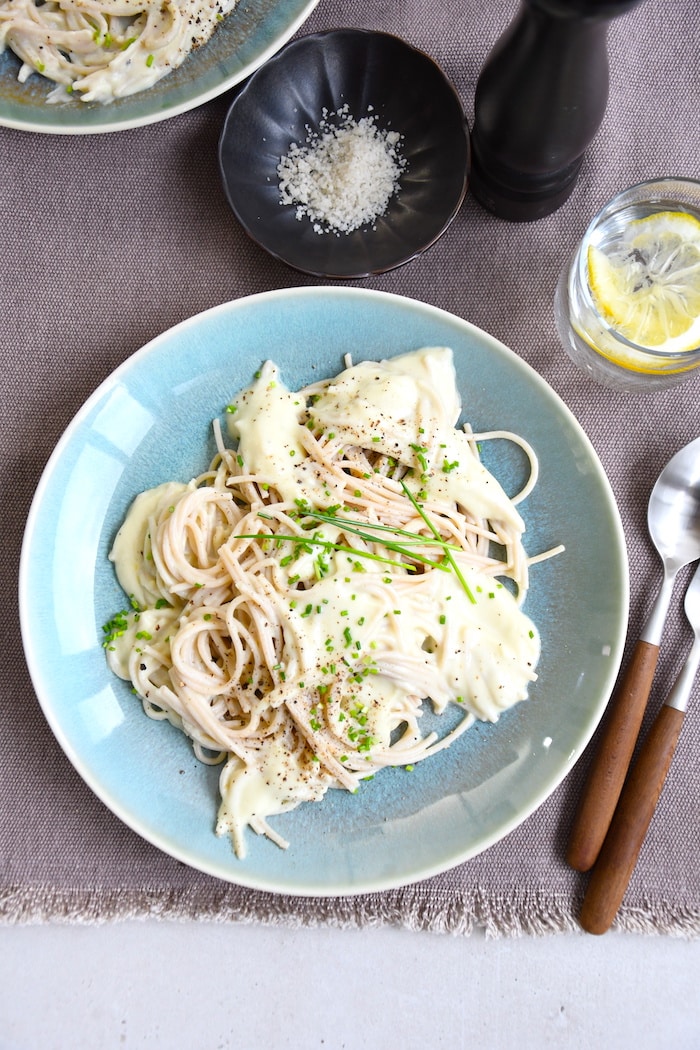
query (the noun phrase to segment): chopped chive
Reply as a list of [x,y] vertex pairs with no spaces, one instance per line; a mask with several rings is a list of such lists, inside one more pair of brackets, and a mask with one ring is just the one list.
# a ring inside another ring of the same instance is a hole
[[414,452],[423,472],[429,470],[425,453],[429,450],[424,446],[415,444],[411,444],[410,447]]

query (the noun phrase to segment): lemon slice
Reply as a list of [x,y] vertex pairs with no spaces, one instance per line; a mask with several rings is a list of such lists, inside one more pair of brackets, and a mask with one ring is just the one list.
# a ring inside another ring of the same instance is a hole
[[604,250],[591,245],[588,251],[588,275],[590,288],[598,310],[611,327],[635,344],[663,352],[682,352],[695,349],[700,345],[700,221],[688,213],[664,211],[630,222],[619,240]]

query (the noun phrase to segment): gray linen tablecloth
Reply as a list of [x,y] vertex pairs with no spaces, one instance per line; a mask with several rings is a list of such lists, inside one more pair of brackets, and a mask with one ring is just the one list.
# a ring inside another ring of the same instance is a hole
[[[546,802],[508,837],[457,869],[405,889],[338,900],[315,900],[252,892],[191,871],[130,832],[87,788],[62,753],[42,715],[25,666],[18,623],[17,578],[20,546],[28,508],[44,464],[69,420],[100,381],[147,340],[192,314],[219,303],[268,289],[317,283],[272,260],[246,238],[225,204],[217,170],[216,143],[230,99],[225,96],[187,114],[140,130],[85,137],[42,136],[0,128],[0,187],[4,234],[0,273],[2,323],[0,327],[3,556],[0,560],[5,647],[0,692],[0,915],[5,922],[64,920],[97,922],[119,917],[153,915],[304,924],[396,924],[465,933],[479,923],[493,933],[573,929],[586,881],[563,860],[567,833],[586,772],[587,754]],[[660,579],[660,566],[646,533],[646,504],[653,480],[670,455],[700,433],[700,378],[660,394],[631,396],[601,388],[577,372],[557,344],[551,302],[560,265],[599,206],[622,186],[656,175],[700,176],[700,28],[695,5],[678,0],[649,0],[610,26],[611,86],[607,115],[589,152],[574,195],[559,212],[534,224],[512,224],[493,218],[468,197],[455,222],[434,249],[402,269],[360,283],[443,307],[492,333],[538,370],[577,416],[600,457],[617,498],[628,543],[631,572],[630,640],[635,640]],[[700,932],[700,695],[697,689],[664,793],[617,923],[626,929],[687,934]],[[486,54],[517,8],[516,0],[357,0],[323,0],[301,32],[348,25],[392,31],[433,55],[456,85],[471,123],[475,83]],[[662,699],[691,643],[677,593],[647,721]]]

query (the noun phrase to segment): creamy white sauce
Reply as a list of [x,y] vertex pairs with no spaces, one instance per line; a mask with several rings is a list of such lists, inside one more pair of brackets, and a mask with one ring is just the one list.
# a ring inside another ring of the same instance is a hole
[[313,407],[313,415],[326,428],[334,431],[346,441],[393,457],[408,466],[418,466],[416,455],[410,445],[417,444],[428,447],[427,458],[430,463],[437,458],[441,436],[455,427],[460,411],[451,352],[448,348],[428,348],[381,362],[361,362],[343,371],[323,392]]
[[[454,431],[442,434],[443,440],[439,444],[435,468],[422,485],[429,499],[444,503],[454,503],[475,516],[508,523],[519,532],[524,532],[524,524],[520,515],[496,479],[483,465],[474,454],[467,434],[462,431]],[[411,487],[417,489],[419,485],[415,482]]]
[[166,482],[138,495],[133,502],[123,523],[116,535],[109,557],[114,563],[118,580],[125,593],[142,609],[154,603],[162,596],[156,585],[154,572],[145,572],[149,564],[148,549],[150,545],[150,530],[163,513],[168,513],[177,503],[182,495],[189,490],[189,485],[175,482]]
[[179,611],[175,609],[145,609],[129,616],[128,625],[122,634],[105,647],[109,667],[119,677],[128,681],[131,677],[130,661],[136,656],[150,643],[164,642],[170,631],[175,628],[179,617]]
[[280,378],[277,366],[267,361],[254,384],[239,394],[235,401],[236,411],[229,416],[229,432],[238,442],[238,453],[242,460],[246,471],[263,477],[273,483],[286,500],[292,501],[303,494],[297,468],[306,455],[300,443],[301,420],[305,409],[304,399],[297,394],[289,391]]
[[[476,601],[470,599],[454,573],[433,571],[409,580],[404,576],[386,584],[379,573],[365,572],[360,580],[345,569],[318,582],[308,594],[283,611],[292,641],[286,667],[288,682],[296,681],[329,664],[329,651],[361,670],[365,665],[377,671],[363,680],[363,691],[371,695],[375,686],[384,694],[387,679],[400,690],[429,697],[438,711],[452,701],[460,702],[478,718],[495,721],[502,710],[527,696],[539,655],[539,636],[532,622],[522,611],[507,588],[490,577],[465,568],[463,575]],[[410,666],[393,658],[396,650],[413,654]]]
[[264,833],[273,838],[281,847],[286,848],[287,842],[279,836],[272,835],[266,818],[289,812],[303,802],[320,801],[329,785],[316,783],[290,756],[282,745],[275,741],[263,752],[259,766],[246,766],[235,757],[228,760],[220,776],[219,787],[222,800],[217,817],[216,834],[232,834],[237,855],[245,855],[245,826],[250,826],[259,833]]
[[[314,399],[310,415],[341,441],[387,455],[417,472],[409,487],[427,492],[429,500],[466,505],[474,515],[504,521],[523,531],[523,521],[504,490],[473,453],[466,433],[455,429],[461,408],[456,386],[452,352],[446,348],[427,348],[381,362],[362,362],[345,370]],[[236,398],[236,410],[229,418],[229,432],[239,443],[239,452],[247,471],[271,478],[286,500],[307,499],[322,505],[334,502],[335,491],[324,498],[299,438],[306,405],[283,384],[276,366],[268,361],[253,385]],[[422,481],[423,465],[428,467],[428,478]]]

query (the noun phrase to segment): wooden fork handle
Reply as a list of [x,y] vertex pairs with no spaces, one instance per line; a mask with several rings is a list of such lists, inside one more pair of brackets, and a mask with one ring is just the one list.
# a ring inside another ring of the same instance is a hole
[[622,793],[612,822],[590,880],[580,915],[581,927],[593,934],[603,934],[612,923],[624,896],[665,781],[682,727],[685,712],[663,705],[642,747]]
[[572,829],[567,852],[567,861],[575,870],[588,871],[595,863],[611,822],[629,766],[650,692],[659,654],[659,647],[645,641],[638,641],[624,676],[613,695],[603,727],[600,742]]

